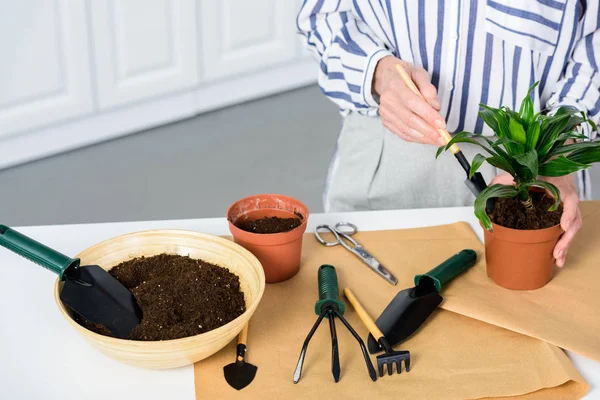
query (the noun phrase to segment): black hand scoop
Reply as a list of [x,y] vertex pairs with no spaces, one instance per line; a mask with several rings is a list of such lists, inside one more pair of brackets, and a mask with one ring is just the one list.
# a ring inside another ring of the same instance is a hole
[[90,322],[102,324],[117,337],[126,339],[133,328],[137,326],[142,320],[142,313],[133,294],[111,275],[99,266],[80,266],[80,260],[70,258],[4,225],[0,225],[0,245],[57,274],[65,282],[60,297],[63,303],[73,311]]
[[[399,292],[388,305],[375,323],[392,347],[402,343],[414,334],[437,308],[443,300],[440,291],[446,284],[473,266],[477,259],[477,253],[469,248],[457,253],[426,273],[415,276],[415,287],[405,289]],[[372,355],[384,350],[379,342],[379,338],[370,334],[368,338],[368,348]]]
[[258,368],[250,363],[246,362],[245,357],[247,340],[248,324],[246,324],[240,333],[238,339],[238,343],[236,351],[236,362],[229,364],[224,367],[224,376],[229,385],[238,390],[240,390],[244,388],[252,382],[256,374]]

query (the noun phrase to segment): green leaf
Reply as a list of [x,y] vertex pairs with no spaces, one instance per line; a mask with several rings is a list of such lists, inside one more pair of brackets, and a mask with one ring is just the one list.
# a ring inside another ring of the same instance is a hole
[[[497,154],[493,160],[497,160],[496,163],[504,162],[505,167],[498,167],[496,164],[495,166],[504,170],[514,175],[515,171],[518,169],[519,165],[514,159],[515,158],[506,152],[501,146],[502,145],[508,146],[513,145],[519,145],[511,139],[507,138],[501,138],[493,141],[488,138],[484,136],[481,136],[492,148]],[[499,160],[503,158],[503,161]],[[505,168],[509,168],[508,170]]]
[[515,160],[520,164],[526,168],[528,172],[527,176],[521,177],[525,179],[523,180],[534,179],[538,174],[538,157],[535,149],[523,154],[515,157]]
[[590,165],[571,160],[563,155],[561,155],[556,158],[549,161],[539,166],[538,174],[542,176],[551,177],[557,177],[567,175],[577,171],[585,169],[591,166]]
[[563,138],[562,134],[571,131],[579,124],[585,120],[579,115],[579,111],[575,108],[570,106],[560,106],[553,116],[549,116],[543,120],[541,130],[541,138],[536,148],[541,159],[544,159],[549,152],[551,151],[559,137]]
[[506,106],[503,106],[502,109],[506,114],[507,118],[510,120],[514,120],[520,124],[523,125],[524,121],[521,118],[518,112],[516,112]]
[[445,151],[446,150],[446,146],[442,146],[438,147],[435,158],[437,159],[441,153]]
[[549,182],[537,180],[536,181],[522,185],[528,188],[532,186],[539,186],[547,190],[551,194],[555,201],[553,205],[547,211],[553,211],[557,210],[560,204],[560,191],[556,186]]
[[500,138],[493,141],[488,138],[484,136],[481,136],[491,147],[494,151],[496,151],[498,155],[507,159],[508,160],[513,160],[513,157],[506,152],[500,145],[508,146],[512,144],[518,144],[511,139],[507,138]]
[[493,148],[496,148],[502,145],[511,144],[517,144],[518,146],[518,143],[511,139],[504,137],[505,138],[500,138],[495,141],[491,144]]
[[510,161],[503,157],[499,156],[491,156],[486,159],[487,162],[491,165],[504,171],[505,171],[514,177],[517,178],[516,170],[515,169],[510,162]]
[[536,122],[533,122],[528,126],[526,142],[526,150],[530,151],[531,150],[535,149],[537,143],[540,135],[541,128],[541,124]]
[[520,144],[525,144],[526,142],[526,134],[524,129],[520,122],[519,122],[515,119],[511,118],[509,122],[510,137],[515,141]]
[[[600,162],[600,142],[584,142],[589,145],[589,146],[578,149],[569,154],[567,157],[571,161],[583,164],[591,164],[595,163]],[[576,144],[581,144],[580,142]]]
[[544,158],[551,150],[554,145],[556,140],[561,133],[564,132],[568,122],[568,115],[557,115],[544,120],[541,127],[540,139],[536,147],[536,149],[540,158]]
[[500,138],[507,137],[505,138],[510,138],[509,123],[509,119],[505,112],[502,110],[496,110],[496,114],[495,114],[497,122],[498,122],[498,128],[496,132],[496,136]]
[[527,129],[532,122],[533,122],[534,118],[534,111],[533,102],[531,98],[531,93],[535,87],[539,84],[539,81],[533,84],[529,89],[526,95],[521,104],[519,115],[524,124]]
[[584,118],[584,122],[586,122],[591,125],[592,131],[597,131],[598,129],[596,124],[593,120],[586,118],[584,113],[582,111],[582,115]]
[[481,136],[472,133],[466,132],[460,132],[451,139],[446,146],[446,150],[450,148],[453,144],[458,143],[468,143],[476,145],[482,148],[487,152],[492,155],[496,155],[496,152],[489,147],[486,146],[482,143],[473,138],[478,138]]
[[498,129],[498,122],[496,116],[496,111],[484,105],[480,105],[483,109],[479,111],[479,115],[486,124],[487,125],[496,133]]
[[565,142],[569,139],[573,139],[577,140],[586,139],[587,141],[587,136],[581,134],[575,131],[567,131],[560,134],[555,140],[553,144],[548,152],[545,156],[539,158],[541,162],[547,161],[555,155],[555,149],[556,149],[564,145]]
[[471,167],[469,171],[469,178],[470,180],[475,173],[481,166],[486,159],[486,157],[481,154],[477,153],[474,157],[471,163]]
[[474,204],[474,209],[475,215],[479,220],[486,230],[492,231],[492,227],[491,222],[487,214],[485,209],[487,201],[492,198],[509,198],[516,197],[517,193],[517,190],[515,186],[510,186],[498,184],[494,184],[481,191],[477,197]]
[[575,107],[570,105],[561,105],[557,110],[555,114],[553,115],[579,115],[580,111]]
[[[551,151],[547,156],[549,158],[555,157],[561,154],[567,154],[572,153],[577,150],[590,149],[598,148],[598,151],[600,151],[600,141],[593,142],[589,141],[580,142],[571,144],[558,146]],[[576,159],[574,161],[585,163],[592,163],[590,162],[580,161]],[[574,160],[570,156],[568,158]]]
[[544,114],[549,110],[553,108],[555,104],[553,103],[548,105],[547,106],[547,107],[539,111],[534,115],[534,119],[544,118],[545,116]]
[[587,135],[571,130],[572,131],[567,131],[560,134],[556,140],[558,142],[560,142],[560,144],[564,144],[565,141],[569,139],[582,140],[588,140],[588,139]]

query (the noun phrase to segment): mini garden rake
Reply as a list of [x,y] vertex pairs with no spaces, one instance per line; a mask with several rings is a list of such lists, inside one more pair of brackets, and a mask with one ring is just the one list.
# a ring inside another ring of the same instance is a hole
[[313,326],[304,342],[294,374],[294,384],[300,380],[302,368],[308,345],[314,333],[324,318],[328,318],[330,327],[332,346],[332,372],[335,382],[339,382],[340,372],[340,367],[337,337],[334,319],[338,317],[358,342],[365,360],[370,378],[376,382],[377,376],[364,343],[360,337],[343,316],[345,310],[345,306],[343,302],[339,300],[337,276],[334,266],[329,265],[322,265],[318,271],[318,277],[319,299],[315,305],[315,312],[318,316],[317,320]]
[[350,302],[356,311],[362,321],[374,337],[377,338],[378,343],[383,347],[385,353],[377,357],[378,369],[381,378],[384,374],[385,367],[387,366],[388,374],[392,376],[393,370],[393,366],[396,365],[396,370],[400,375],[402,361],[404,361],[406,373],[410,371],[410,351],[394,351],[385,337],[354,295],[349,288],[345,288],[344,293],[346,297]]

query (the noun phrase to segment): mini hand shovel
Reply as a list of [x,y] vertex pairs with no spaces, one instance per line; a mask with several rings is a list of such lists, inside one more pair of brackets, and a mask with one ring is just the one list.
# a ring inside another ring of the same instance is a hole
[[239,335],[238,339],[236,362],[229,364],[224,367],[224,376],[229,385],[238,390],[241,390],[252,382],[257,372],[257,367],[245,361],[246,348],[248,328],[248,324],[246,324]]
[[[392,346],[402,343],[415,333],[434,311],[443,300],[439,292],[443,286],[475,264],[477,257],[477,253],[469,248],[457,253],[427,273],[414,276],[415,287],[402,290],[390,302],[376,322],[377,326]],[[373,335],[368,336],[368,347],[371,355],[382,350],[378,338]]]
[[97,265],[81,266],[78,258],[70,258],[4,225],[0,225],[0,245],[25,258],[57,274],[61,280],[65,281],[60,297],[63,303],[73,311],[92,323],[102,324],[117,337],[126,339],[132,329],[136,327],[142,320],[142,313],[133,294],[116,279],[106,271]]

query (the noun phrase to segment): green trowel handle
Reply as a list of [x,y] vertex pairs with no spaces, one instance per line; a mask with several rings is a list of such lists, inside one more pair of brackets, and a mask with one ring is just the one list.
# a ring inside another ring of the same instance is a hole
[[319,299],[315,305],[315,314],[320,315],[322,311],[322,306],[327,303],[332,303],[332,305],[337,306],[339,313],[343,314],[345,310],[345,306],[343,302],[339,300],[339,294],[337,276],[335,269],[332,265],[325,264],[320,267],[318,271],[318,277]]
[[62,281],[64,272],[72,265],[79,265],[79,259],[74,259],[66,256],[26,236],[4,225],[0,225],[0,246],[4,247],[19,255],[59,275]]
[[419,281],[424,277],[428,277],[432,279],[438,292],[440,292],[442,287],[456,277],[474,265],[477,259],[477,254],[474,250],[466,249],[457,253],[427,273],[418,275],[415,276],[415,285],[418,285]]

